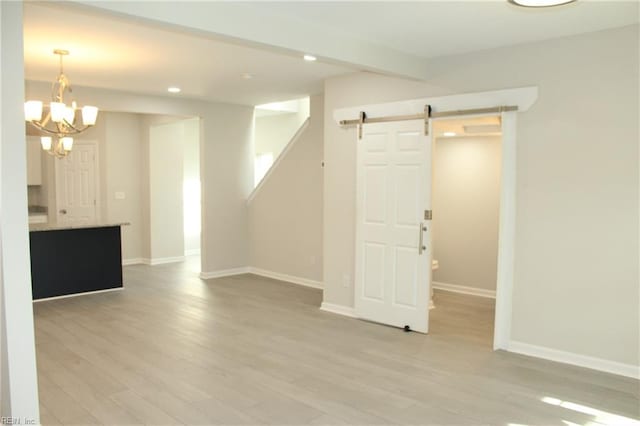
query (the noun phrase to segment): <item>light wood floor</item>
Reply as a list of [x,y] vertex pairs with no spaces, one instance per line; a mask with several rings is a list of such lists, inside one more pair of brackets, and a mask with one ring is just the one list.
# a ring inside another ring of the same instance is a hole
[[321,291],[248,275],[204,281],[199,279],[192,263],[125,267],[126,290],[34,304],[42,423],[49,424],[337,424],[564,425],[582,424],[640,425],[638,381],[579,368],[491,350],[493,305],[491,300],[436,292],[436,307],[431,316],[431,334],[404,333],[400,330],[319,311]]

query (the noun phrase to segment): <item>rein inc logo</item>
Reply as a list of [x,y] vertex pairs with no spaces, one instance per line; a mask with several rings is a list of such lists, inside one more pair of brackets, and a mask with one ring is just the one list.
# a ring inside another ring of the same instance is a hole
[[15,417],[6,417],[2,416],[4,417],[0,417],[0,424],[5,425],[35,425],[37,424],[35,419],[31,418]]

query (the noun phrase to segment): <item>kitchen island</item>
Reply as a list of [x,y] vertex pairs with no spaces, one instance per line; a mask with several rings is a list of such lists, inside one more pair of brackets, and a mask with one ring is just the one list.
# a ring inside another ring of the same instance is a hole
[[30,225],[30,239],[32,290],[34,300],[73,295],[91,292],[119,289],[123,287],[121,243],[121,226],[128,223],[112,223],[108,224],[74,225],[36,224]]

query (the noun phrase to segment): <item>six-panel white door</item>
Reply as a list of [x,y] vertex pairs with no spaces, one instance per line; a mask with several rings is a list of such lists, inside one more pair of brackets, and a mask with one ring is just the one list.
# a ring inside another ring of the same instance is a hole
[[355,274],[355,314],[361,318],[398,327],[409,326],[411,330],[427,333],[428,329],[428,309],[431,280],[431,220],[425,220],[425,210],[431,210],[431,137],[424,134],[424,121],[419,120],[364,124],[362,139],[357,141],[356,267]]
[[75,225],[95,223],[97,218],[97,166],[96,145],[92,143],[74,143],[73,148],[69,155],[63,159],[55,159],[57,212],[57,223],[62,224]]

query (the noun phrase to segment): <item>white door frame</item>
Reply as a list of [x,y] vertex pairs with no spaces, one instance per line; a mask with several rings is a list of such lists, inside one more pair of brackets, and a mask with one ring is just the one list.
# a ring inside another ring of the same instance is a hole
[[498,259],[494,337],[493,349],[508,350],[511,337],[512,307],[512,299],[514,279],[514,267],[516,204],[516,148],[517,144],[516,125],[517,113],[527,111],[538,98],[538,87],[523,88],[436,97],[354,107],[335,110],[333,117],[338,124],[341,120],[352,120],[359,116],[360,111],[365,111],[368,118],[401,115],[419,114],[424,112],[425,105],[430,105],[434,111],[445,111],[504,106],[518,106],[518,112],[502,112],[502,156]]
[[[74,140],[73,146],[82,145],[93,145],[95,148],[95,182],[96,186],[95,190],[96,202],[96,222],[101,223],[101,208],[100,185],[101,181],[100,168],[99,145],[97,140]],[[59,161],[54,158],[54,182],[53,189],[55,192],[55,198],[56,204],[54,212],[57,218],[59,207],[61,203],[60,199],[60,195],[58,191]]]

